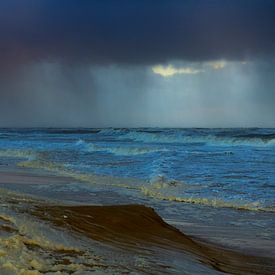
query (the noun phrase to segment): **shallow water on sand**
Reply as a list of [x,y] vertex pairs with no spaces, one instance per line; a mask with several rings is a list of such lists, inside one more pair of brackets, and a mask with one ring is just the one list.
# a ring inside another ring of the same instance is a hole
[[179,230],[165,222],[161,218],[152,208],[140,205],[93,206],[89,205],[62,204],[60,201],[46,200],[36,197],[32,197],[0,189],[1,195],[0,220],[0,269],[2,274],[92,274],[96,272],[101,274],[216,274],[227,272],[235,274],[272,274],[275,269],[272,259],[267,257],[249,256],[239,252],[234,252],[186,235]]
[[[101,274],[189,274],[194,271],[198,274],[213,273],[220,273],[212,269],[211,265],[215,264],[201,248],[190,239],[175,229],[164,223],[158,215],[150,208],[136,205],[122,206],[81,206],[63,205],[54,201],[46,201],[32,197],[20,195],[0,189],[1,195],[0,218],[0,268],[1,274],[93,274],[97,272]],[[202,264],[197,258],[192,255],[193,250],[197,251],[199,255],[207,264]]]

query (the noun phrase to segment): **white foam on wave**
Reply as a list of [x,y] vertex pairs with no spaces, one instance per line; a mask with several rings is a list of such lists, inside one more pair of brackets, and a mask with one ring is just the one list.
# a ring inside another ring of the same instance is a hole
[[17,158],[21,158],[25,159],[32,160],[36,158],[36,154],[35,152],[31,150],[13,149],[3,149],[1,150],[0,151],[0,157],[6,157]]
[[111,128],[107,128],[105,129],[101,129],[99,133],[101,134],[108,135],[112,135],[123,134],[127,131],[129,130],[123,129],[117,129]]
[[148,154],[156,152],[163,152],[168,150],[163,148],[143,147],[125,146],[118,145],[120,146],[101,146],[94,144],[90,143],[86,143],[86,142],[82,140],[78,140],[76,143],[76,146],[82,146],[86,152],[105,152],[121,156],[133,156],[137,155]]
[[264,206],[261,202],[257,201],[251,202],[243,200],[227,200],[223,198],[213,197],[200,197],[185,193],[187,192],[185,191],[199,189],[203,187],[201,185],[197,185],[185,183],[181,181],[168,179],[160,175],[150,180],[148,185],[144,185],[140,188],[143,195],[150,197],[154,199],[175,202],[181,203],[185,203],[198,204],[212,207],[225,208],[231,208],[239,210],[259,211],[270,212],[275,212],[275,208],[273,207]]
[[118,138],[121,140],[129,139],[135,141],[147,143],[205,143],[209,145],[221,145],[228,146],[228,145],[235,146],[241,145],[248,146],[266,146],[275,145],[275,139],[262,139],[258,137],[251,138],[239,137],[224,137],[212,135],[201,136],[197,136],[185,135],[178,133],[151,133],[131,131],[131,132],[122,135]]
[[147,154],[162,151],[166,151],[163,149],[158,149],[142,147],[127,147],[123,146],[113,147],[102,147],[94,145],[90,145],[88,150],[91,152],[92,151],[103,151],[117,155],[123,156],[127,156],[138,155]]
[[77,146],[87,145],[86,144],[86,142],[84,140],[80,139],[74,144]]

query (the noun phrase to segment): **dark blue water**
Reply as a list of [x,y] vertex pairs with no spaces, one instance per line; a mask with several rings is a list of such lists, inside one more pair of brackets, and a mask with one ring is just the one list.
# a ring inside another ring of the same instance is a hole
[[[152,197],[157,200],[167,200],[171,201],[193,203],[211,206],[253,210],[275,211],[275,129],[178,129],[141,128],[137,129],[0,129],[0,153],[1,163],[13,162],[16,166],[45,170],[74,177],[76,182],[89,181],[94,182],[93,175],[108,175],[108,182],[101,181],[102,188],[106,187],[119,188],[119,192],[129,193],[133,196],[146,197]],[[119,178],[123,184],[119,185]]]

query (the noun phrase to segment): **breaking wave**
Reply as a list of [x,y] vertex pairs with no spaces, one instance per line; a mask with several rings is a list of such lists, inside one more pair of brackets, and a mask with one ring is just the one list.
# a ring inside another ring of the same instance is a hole
[[85,141],[81,140],[80,140],[76,142],[77,147],[78,146],[83,146],[86,151],[91,152],[105,152],[121,156],[133,156],[137,155],[148,154],[156,152],[167,151],[167,149],[156,148],[148,147],[144,147],[124,146],[111,146],[113,147],[107,146],[101,146],[90,143],[86,143]]
[[101,129],[100,132],[100,134],[111,135],[125,134],[126,133],[130,131],[129,129],[125,128],[104,128],[106,129]]
[[127,133],[120,136],[119,139],[123,140],[128,139],[135,141],[147,143],[183,143],[194,144],[198,143],[199,144],[204,143],[210,145],[223,145],[227,146],[229,145],[234,146],[238,145],[253,146],[264,146],[275,145],[275,135],[273,134],[238,135],[231,136],[211,135],[185,135],[179,132],[173,133],[156,133],[148,132],[132,131]]
[[89,147],[88,151],[92,152],[93,151],[103,151],[117,155],[123,156],[127,156],[138,155],[147,154],[162,151],[166,151],[163,149],[157,149],[142,147],[144,148],[136,147],[102,147],[90,144]]
[[36,153],[34,151],[30,150],[12,149],[3,149],[1,150],[0,151],[0,157],[8,157],[19,158],[23,158],[31,160],[35,158],[36,157]]
[[57,173],[59,175],[71,177],[80,182],[96,185],[105,186],[110,186],[136,190],[145,196],[150,197],[154,199],[178,202],[204,205],[214,207],[231,208],[239,210],[259,211],[270,212],[275,212],[275,208],[272,206],[265,206],[260,202],[257,201],[253,202],[248,202],[244,200],[230,200],[228,201],[221,198],[195,197],[191,195],[186,195],[186,190],[201,189],[200,185],[184,183],[184,182],[172,179],[167,179],[161,175],[154,177],[149,181],[127,178],[119,178],[108,176],[102,176],[86,173],[76,172],[69,169],[65,165],[56,163],[36,160],[20,162],[17,166],[36,169],[41,169]]
[[[258,211],[269,212],[275,212],[275,207],[264,206],[263,204],[257,201],[255,202],[246,202],[242,200],[237,201],[237,200],[228,201],[218,198],[196,197],[190,196],[186,196],[174,195],[178,192],[171,192],[174,194],[168,195],[167,188],[174,186],[173,182],[168,184],[158,183],[150,186],[142,186],[141,191],[144,195],[155,199],[183,203],[187,203],[203,205],[212,207],[223,208],[230,208],[238,210]],[[185,188],[189,188],[186,185]]]

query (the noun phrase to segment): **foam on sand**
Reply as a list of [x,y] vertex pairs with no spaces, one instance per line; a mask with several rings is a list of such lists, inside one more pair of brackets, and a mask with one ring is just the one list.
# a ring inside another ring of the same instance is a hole
[[104,270],[105,267],[96,256],[82,251],[74,247],[69,247],[63,244],[54,242],[39,233],[37,224],[29,219],[22,224],[15,219],[11,217],[1,215],[0,218],[1,223],[0,230],[0,274],[40,274],[48,272],[71,272],[90,270],[92,265],[93,265],[99,269],[100,265]]
[[17,195],[16,193],[0,189],[1,195],[0,216],[0,274],[17,274],[21,275],[54,274],[85,274],[95,272],[107,274],[121,274],[129,269],[117,265],[113,265],[108,261],[102,257],[102,253],[94,243],[89,243],[92,249],[83,246],[82,239],[78,237],[77,239],[73,236],[61,229],[55,228],[45,223],[42,219],[38,220],[26,213],[35,206],[41,205],[39,200],[28,196]]

